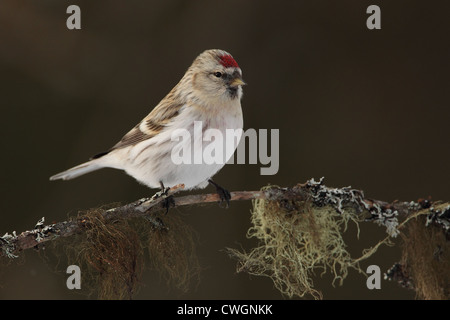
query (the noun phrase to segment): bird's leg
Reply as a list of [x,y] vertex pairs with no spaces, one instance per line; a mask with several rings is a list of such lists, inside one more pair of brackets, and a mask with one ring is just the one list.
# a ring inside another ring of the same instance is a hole
[[161,191],[159,192],[159,196],[163,196],[164,198],[162,202],[162,205],[164,209],[166,209],[165,215],[166,214],[167,214],[171,206],[174,207],[175,207],[175,201],[173,195],[168,196],[168,192],[170,189],[170,187],[166,188],[165,189],[164,185],[162,181],[160,181]]
[[161,189],[160,191],[161,195],[167,195],[169,190],[170,190],[170,187],[165,188],[165,187],[162,181],[159,181]]
[[160,186],[161,190],[155,193],[152,197],[153,201],[154,200],[163,196],[167,196],[168,192],[171,189],[169,188],[165,188],[162,182],[160,180]]
[[228,208],[230,203],[231,196],[230,192],[219,185],[210,179],[209,178],[208,182],[213,185],[216,189],[217,194],[219,195],[221,200],[220,200],[219,204],[222,208],[222,206],[225,202],[225,207]]

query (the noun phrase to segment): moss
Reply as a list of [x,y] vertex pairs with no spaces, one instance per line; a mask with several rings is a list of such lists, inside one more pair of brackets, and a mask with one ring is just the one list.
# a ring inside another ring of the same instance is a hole
[[403,241],[403,254],[401,264],[405,266],[409,275],[413,281],[418,299],[439,300],[450,300],[450,242],[447,238],[441,227],[432,224],[425,226],[425,216],[422,215],[417,217],[409,222],[405,231],[402,235]]
[[288,297],[310,295],[317,299],[322,298],[322,293],[314,289],[312,277],[319,269],[324,273],[330,270],[334,277],[333,284],[337,281],[340,285],[347,275],[349,267],[361,271],[346,249],[346,245],[341,234],[346,230],[349,221],[353,221],[358,226],[355,213],[346,211],[338,213],[330,206],[320,207],[315,206],[309,201],[293,201],[289,203],[264,200],[254,200],[251,218],[252,226],[248,231],[247,238],[257,238],[260,245],[248,252],[240,252],[234,249],[228,249],[229,254],[238,260],[238,272],[245,271],[252,275],[265,276],[272,279],[276,288]]
[[198,259],[196,255],[194,232],[192,228],[183,221],[179,216],[169,213],[164,219],[164,224],[168,227],[161,229],[153,229],[147,238],[148,249],[151,268],[157,271],[169,286],[177,288],[186,293],[193,279],[198,279],[200,267]]
[[136,292],[141,278],[143,266],[143,250],[140,244],[139,236],[127,220],[117,220],[111,223],[107,223],[103,216],[104,210],[101,208],[97,209],[92,209],[82,214],[79,219],[86,227],[85,235],[81,238],[79,242],[69,248],[74,256],[74,264],[79,265],[82,271],[82,279],[83,287],[90,287],[96,291],[99,299],[131,299]]
[[[167,281],[168,285],[176,287],[183,291],[187,291],[193,277],[198,270],[198,262],[195,252],[195,243],[192,230],[186,226],[180,217],[176,216],[176,212],[172,212],[168,215],[156,217],[162,225],[158,226],[144,218],[118,219],[111,221],[105,221],[104,214],[107,208],[98,208],[79,213],[77,219],[85,228],[84,233],[79,235],[66,244],[66,253],[71,264],[80,266],[82,273],[82,289],[87,288],[90,294],[96,293],[99,299],[132,299],[137,292],[141,284],[142,274],[147,261],[150,268],[160,273],[161,277]],[[155,217],[151,217],[154,222]]]

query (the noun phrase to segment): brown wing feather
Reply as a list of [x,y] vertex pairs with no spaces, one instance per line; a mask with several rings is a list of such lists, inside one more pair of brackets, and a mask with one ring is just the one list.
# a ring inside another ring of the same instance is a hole
[[[163,99],[159,105],[146,117],[123,137],[122,139],[107,152],[103,152],[91,158],[92,159],[97,159],[107,154],[113,150],[127,147],[133,145],[151,138],[158,134],[170,121],[178,115],[183,104],[171,104],[167,99]],[[143,131],[139,128],[144,121],[145,125]]]
[[153,137],[155,135],[151,135],[143,132],[139,129],[140,123],[136,126],[130,131],[116,144],[113,147],[110,151],[117,149],[123,148],[132,145],[134,145],[142,141],[144,141]]

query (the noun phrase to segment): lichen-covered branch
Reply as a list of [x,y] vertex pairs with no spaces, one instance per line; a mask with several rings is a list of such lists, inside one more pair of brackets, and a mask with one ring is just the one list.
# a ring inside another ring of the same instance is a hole
[[[323,178],[318,181],[312,179],[303,184],[298,184],[292,187],[280,187],[272,186],[256,191],[241,191],[231,192],[231,201],[240,201],[260,199],[277,201],[280,205],[288,208],[293,201],[305,201],[310,200],[312,204],[319,207],[330,206],[340,213],[346,208],[351,208],[357,213],[368,212],[367,221],[372,221],[385,226],[389,235],[395,237],[398,233],[399,217],[409,217],[412,213],[427,209],[429,213],[426,224],[433,223],[441,226],[447,234],[450,226],[450,205],[442,206],[438,209],[428,200],[423,200],[407,202],[401,202],[395,201],[391,203],[383,201],[364,198],[363,191],[348,187],[340,188],[331,188],[324,186]],[[19,252],[62,237],[69,237],[75,234],[81,233],[89,227],[89,219],[79,215],[76,219],[45,225],[44,218],[40,219],[34,228],[20,233],[12,232],[12,234],[7,233],[0,237],[0,251],[2,256],[10,258],[17,257]],[[177,193],[183,189],[184,185],[179,185],[172,188],[165,194],[159,192],[151,198],[144,198],[128,204],[109,209],[104,212],[105,221],[138,217],[145,217],[157,228],[164,227],[157,213],[165,210],[162,205],[164,199]],[[172,205],[176,207],[209,203],[216,203],[220,201],[218,194],[200,194],[175,197]]]

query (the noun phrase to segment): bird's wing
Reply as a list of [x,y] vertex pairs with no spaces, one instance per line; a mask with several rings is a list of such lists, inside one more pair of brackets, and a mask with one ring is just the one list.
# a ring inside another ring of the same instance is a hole
[[109,153],[114,150],[123,148],[134,145],[138,143],[154,137],[160,133],[175,117],[179,115],[180,111],[184,104],[176,104],[165,99],[154,109],[138,124],[131,130],[116,144],[108,151],[100,153],[92,157],[91,159],[97,159]]

